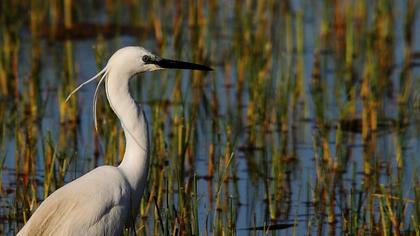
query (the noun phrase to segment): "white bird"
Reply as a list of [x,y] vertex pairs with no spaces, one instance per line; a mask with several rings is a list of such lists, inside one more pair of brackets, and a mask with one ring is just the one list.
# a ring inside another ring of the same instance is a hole
[[122,235],[124,227],[132,225],[138,213],[139,204],[146,184],[149,161],[149,155],[148,124],[141,105],[137,104],[129,92],[129,80],[138,73],[169,68],[187,69],[208,71],[213,70],[206,66],[197,64],[160,58],[141,47],[126,47],[115,52],[108,62],[105,68],[92,78],[82,84],[73,91],[67,99],[84,85],[102,75],[95,91],[94,104],[95,127],[97,127],[96,116],[96,102],[98,89],[103,80],[105,80],[106,93],[109,104],[121,122],[125,135],[126,145],[123,160],[118,167],[110,166],[102,166],[95,169],[58,189],[45,199],[18,234],[19,236],[28,235],[32,236],[43,235]]

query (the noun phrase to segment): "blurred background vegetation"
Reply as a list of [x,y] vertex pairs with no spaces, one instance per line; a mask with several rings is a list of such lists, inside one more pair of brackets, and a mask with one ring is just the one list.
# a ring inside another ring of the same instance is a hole
[[187,0],[165,1],[123,0],[30,0],[2,0],[0,4],[0,221],[0,234],[13,235],[20,229],[43,199],[56,189],[99,165],[118,165],[124,150],[124,137],[119,123],[102,95],[98,105],[99,132],[94,132],[91,109],[94,85],[89,86],[66,104],[65,97],[79,84],[97,73],[116,49],[129,45],[140,45],[157,54],[166,57],[206,64],[214,68],[214,72],[208,74],[180,71],[172,71],[144,74],[132,83],[132,91],[137,101],[145,104],[151,132],[152,159],[148,186],[140,207],[140,215],[134,228],[138,235],[257,235],[262,234],[283,235],[325,234],[334,235],[420,235],[420,178],[418,174],[420,153],[420,23],[419,0],[392,1],[334,0],[259,0]]

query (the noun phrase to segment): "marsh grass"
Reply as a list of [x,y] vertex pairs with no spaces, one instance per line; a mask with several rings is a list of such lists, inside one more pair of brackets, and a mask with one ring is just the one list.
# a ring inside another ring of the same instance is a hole
[[[139,235],[232,235],[246,233],[253,235],[268,234],[367,235],[420,235],[420,180],[418,175],[419,121],[418,43],[416,39],[420,3],[415,0],[403,2],[381,0],[368,5],[365,1],[306,1],[297,5],[289,1],[199,1],[187,0],[162,4],[156,0],[151,4],[138,1],[107,1],[103,7],[92,3],[83,5],[73,0],[34,1],[29,4],[24,1],[2,1],[0,7],[0,172],[2,176],[0,183],[0,233],[13,235],[27,220],[43,199],[67,182],[102,164],[117,165],[124,154],[124,135],[104,96],[98,97],[99,132],[95,132],[90,118],[91,102],[87,102],[91,88],[66,103],[65,98],[85,76],[95,74],[98,68],[102,68],[114,50],[128,43],[142,45],[163,56],[209,64],[216,70],[210,73],[175,71],[146,74],[131,84],[134,97],[145,106],[150,125],[151,141],[151,159],[148,185],[140,206],[140,216],[124,234],[129,235],[134,231]],[[92,57],[80,59],[80,53],[87,39]],[[84,72],[89,59],[97,66]],[[47,63],[52,58],[60,58],[52,63]]]

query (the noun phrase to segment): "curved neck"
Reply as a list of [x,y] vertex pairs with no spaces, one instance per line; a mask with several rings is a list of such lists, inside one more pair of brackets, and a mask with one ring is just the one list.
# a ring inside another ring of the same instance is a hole
[[129,91],[129,82],[131,75],[117,70],[110,70],[105,83],[107,97],[111,107],[121,122],[124,131],[126,143],[125,152],[122,163],[118,167],[125,176],[132,188],[132,201],[134,204],[138,204],[141,198],[146,182],[149,162],[148,151],[149,147],[148,138],[148,128],[146,118],[141,107],[133,99]]

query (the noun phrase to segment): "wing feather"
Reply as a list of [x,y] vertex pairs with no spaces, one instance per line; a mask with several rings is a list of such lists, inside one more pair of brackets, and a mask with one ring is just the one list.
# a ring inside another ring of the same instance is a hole
[[88,235],[121,235],[129,213],[130,205],[130,188],[128,183],[118,168],[109,166],[104,166],[95,169],[83,176],[57,190],[53,193],[41,204],[18,234],[19,235]]

